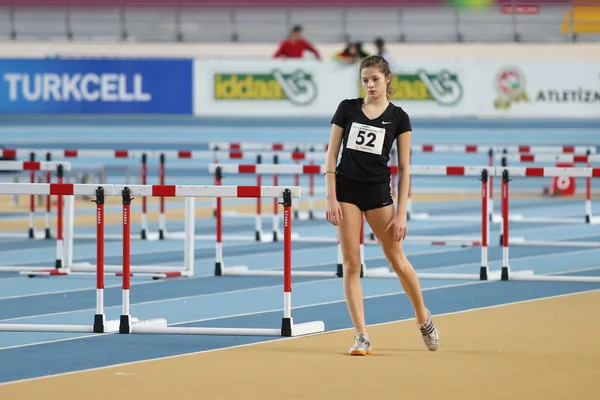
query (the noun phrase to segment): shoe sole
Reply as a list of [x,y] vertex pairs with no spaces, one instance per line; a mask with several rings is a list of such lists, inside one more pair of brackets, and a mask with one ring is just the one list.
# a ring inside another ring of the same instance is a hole
[[364,356],[369,355],[373,352],[371,351],[353,350],[350,353],[350,355],[355,356]]

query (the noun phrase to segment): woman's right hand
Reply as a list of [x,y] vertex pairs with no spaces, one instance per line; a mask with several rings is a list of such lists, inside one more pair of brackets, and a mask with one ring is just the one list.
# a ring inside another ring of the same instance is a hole
[[326,218],[331,224],[338,227],[340,223],[343,218],[342,210],[340,205],[337,199],[327,199],[326,206]]

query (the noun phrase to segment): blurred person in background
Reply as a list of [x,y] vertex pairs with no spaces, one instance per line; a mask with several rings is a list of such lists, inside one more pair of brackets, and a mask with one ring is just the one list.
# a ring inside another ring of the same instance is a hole
[[390,64],[392,64],[393,60],[392,61],[391,55],[387,50],[385,46],[385,42],[383,38],[379,37],[377,37],[374,41],[374,45],[376,49],[376,55],[383,57]]
[[357,42],[353,43],[350,43],[341,51],[333,55],[333,59],[337,61],[341,61],[350,64],[356,63],[369,56],[370,54],[363,50],[361,42]]
[[320,54],[316,48],[303,37],[303,28],[299,25],[293,26],[293,28],[288,37],[280,43],[279,47],[274,55],[274,58],[302,58],[305,50],[312,52],[319,61],[321,58]]

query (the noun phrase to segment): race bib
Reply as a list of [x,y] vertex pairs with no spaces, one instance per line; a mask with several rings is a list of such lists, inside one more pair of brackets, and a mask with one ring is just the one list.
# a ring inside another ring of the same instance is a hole
[[381,155],[385,136],[385,129],[357,123],[353,123],[350,130],[346,147],[350,149],[361,151],[378,155]]

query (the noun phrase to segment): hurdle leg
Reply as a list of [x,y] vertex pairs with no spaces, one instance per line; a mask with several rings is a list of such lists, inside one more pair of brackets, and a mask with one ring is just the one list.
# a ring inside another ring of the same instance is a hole
[[[309,174],[309,200],[308,198],[309,204],[309,214],[308,218],[312,220],[313,219],[315,218],[314,194],[314,174],[310,173],[312,174]],[[309,164],[314,166],[314,161],[311,160]]]
[[[141,226],[141,239],[146,241],[148,232],[147,217],[147,198],[143,196],[142,201]],[[145,153],[142,155],[141,176],[142,185],[147,185],[147,156]]]
[[[64,257],[63,243],[63,195],[59,194],[57,197],[57,256],[55,266],[55,270],[60,270],[63,266],[63,255]],[[59,164],[57,174],[58,172],[58,183],[63,184],[63,166]]]
[[[223,258],[222,245],[222,197],[216,197],[216,207],[215,211],[216,219],[216,244],[215,251],[216,249],[215,262],[215,276],[223,276],[224,274]],[[215,185],[220,187],[222,174],[221,168],[218,167],[215,172]]]
[[[262,241],[262,234],[263,230],[262,226],[261,205],[261,198],[257,197],[256,211],[255,222],[255,240],[259,242]],[[256,184],[259,188],[261,185],[261,174],[257,174],[256,179]]]
[[[298,219],[299,217],[300,205],[300,201],[296,201],[293,205],[293,214],[295,219]],[[300,186],[300,175],[298,174],[294,174],[294,185],[296,186]],[[294,159],[294,163],[297,164],[300,162],[296,159]]]
[[341,278],[342,276],[343,278],[343,259],[340,241],[339,242],[339,237],[338,235],[337,250],[337,271],[336,276]]
[[64,232],[64,240],[63,253],[64,267],[68,269],[72,266],[73,262],[74,231],[74,208],[75,196],[70,195],[64,197],[64,210],[63,214],[64,220],[63,228]]
[[501,280],[506,281],[510,280],[509,251],[509,235],[508,231],[509,227],[509,197],[508,188],[509,177],[508,170],[504,169],[502,175],[502,215],[503,219],[501,225],[503,226],[502,237],[502,246],[503,250],[502,255],[502,263]]
[[[31,194],[30,197],[29,223],[28,237],[31,239],[35,239],[35,195]],[[30,183],[35,183],[35,171],[31,169],[30,174]],[[30,161],[35,162],[35,153],[32,152],[30,155]]]
[[[159,226],[159,240],[164,240],[166,235],[166,230],[165,207],[165,200],[164,196],[159,198],[160,203]],[[160,156],[159,173],[159,181],[160,185],[165,185],[165,156],[163,152]]]
[[122,261],[123,265],[122,274],[122,311],[120,319],[119,333],[125,333],[126,334],[131,332],[130,297],[130,279],[131,275],[130,264],[130,256],[131,226],[130,228],[131,220],[130,210],[131,200],[130,189],[126,187],[123,191],[122,195],[123,215],[122,221],[123,225]]
[[[489,198],[488,203],[488,209],[490,221],[493,221],[494,213],[494,195],[493,178],[493,174],[488,176],[488,192]],[[493,148],[490,148],[488,154],[488,166],[493,168],[494,164],[494,152]]]
[[[51,239],[51,196],[47,194],[46,199],[46,204],[45,225],[45,239]],[[46,182],[50,184],[51,182],[51,171],[46,171],[45,176],[46,174]],[[51,153],[47,153],[46,158],[47,161],[51,161]]]
[[104,207],[105,201],[103,188],[99,187],[96,191],[96,197],[95,201],[96,205],[96,248],[97,252],[96,256],[97,260],[96,274],[97,286],[96,313],[94,319],[93,331],[96,333],[101,333],[105,332],[106,319],[104,312],[104,239]]
[[131,255],[130,249],[131,237],[131,212],[130,208],[131,202],[131,192],[129,188],[125,187],[122,193],[123,213],[123,250],[122,259],[123,257],[122,286],[123,290],[122,301],[122,312],[118,324],[118,332],[121,334],[131,334],[134,326],[145,326],[151,328],[165,329],[167,326],[167,321],[163,318],[152,319],[141,321],[136,318],[132,318],[130,311],[131,265],[130,263]]
[[291,238],[291,209],[292,204],[290,191],[286,189],[283,196],[284,216],[284,314],[281,327],[281,336],[291,337],[293,334],[292,328],[293,326],[293,322],[291,310],[291,305],[292,269]]
[[185,275],[191,278],[194,274],[194,264],[195,242],[195,197],[187,197],[185,200],[185,230],[184,265]]
[[484,169],[482,172],[482,224],[481,231],[482,235],[481,248],[481,257],[480,280],[488,280],[489,271],[488,264],[488,246],[489,224],[488,208],[489,202],[489,180],[488,171]]
[[[273,202],[273,211],[272,222],[273,238],[273,242],[277,242],[278,240],[279,228],[278,199],[274,197]],[[274,174],[273,179],[273,184],[274,186],[278,186],[278,174]]]
[[[593,223],[592,202],[592,190],[591,183],[592,185],[591,177],[587,177],[586,180],[586,191],[585,214],[585,220],[587,224],[589,224]],[[587,168],[591,168],[592,167],[590,162],[586,164]],[[588,154],[589,156],[589,152],[588,150]]]

